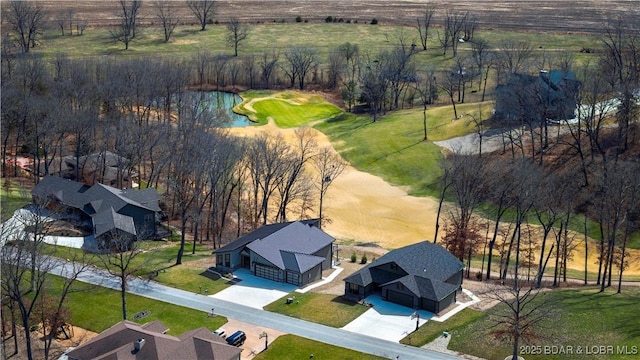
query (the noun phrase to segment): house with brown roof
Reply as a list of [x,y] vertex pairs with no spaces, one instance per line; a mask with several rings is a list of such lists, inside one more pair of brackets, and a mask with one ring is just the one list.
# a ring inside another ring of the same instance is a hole
[[249,268],[253,275],[277,282],[283,282],[299,286],[303,286],[322,278],[322,271],[331,268],[333,251],[332,246],[335,239],[318,228],[318,220],[306,220],[266,225],[252,232],[241,237],[229,244],[215,250],[216,264],[215,268],[221,272],[232,272],[238,268]]
[[225,340],[204,327],[187,332],[177,337],[166,334],[167,328],[161,322],[156,321],[142,325],[129,321],[124,320],[101,333],[94,338],[70,351],[66,355],[69,360],[97,360],[101,359],[108,360],[169,360],[182,359],[205,360],[241,360],[241,349],[227,344]]

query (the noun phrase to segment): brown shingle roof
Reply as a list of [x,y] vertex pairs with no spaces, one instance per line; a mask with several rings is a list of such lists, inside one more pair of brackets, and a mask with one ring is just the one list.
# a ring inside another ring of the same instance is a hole
[[[93,339],[69,352],[67,355],[70,360],[134,360],[147,359],[151,360],[200,359],[235,360],[240,358],[241,349],[229,345],[220,337],[211,333],[207,328],[201,328],[190,331],[178,337],[164,334],[153,330],[167,328],[161,322],[157,321],[144,326],[125,320],[102,332]],[[144,344],[139,351],[135,351],[135,342],[144,338]]]

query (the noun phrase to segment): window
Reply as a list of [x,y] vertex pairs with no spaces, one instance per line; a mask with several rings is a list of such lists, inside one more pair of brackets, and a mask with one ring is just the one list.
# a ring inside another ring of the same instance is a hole
[[230,267],[231,266],[230,263],[230,254],[226,254],[224,255],[225,261],[224,259],[224,264],[226,267]]
[[154,221],[154,215],[152,214],[146,214],[144,218],[145,220],[145,222],[149,223]]
[[349,283],[349,292],[354,294],[358,294],[359,292],[359,288],[360,288],[357,284]]
[[398,270],[398,265],[395,263],[391,263],[390,266],[392,270]]
[[401,283],[399,281],[396,285],[397,289],[402,290],[404,290],[404,285]]
[[222,258],[223,260],[222,254],[221,256],[220,254],[216,256],[216,264],[219,265],[223,265]]

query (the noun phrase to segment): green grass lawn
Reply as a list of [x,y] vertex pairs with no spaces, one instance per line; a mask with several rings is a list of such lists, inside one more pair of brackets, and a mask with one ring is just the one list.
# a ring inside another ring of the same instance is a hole
[[[340,114],[342,110],[334,105],[329,103],[322,96],[293,91],[267,93],[263,91],[259,92],[251,91],[242,94],[244,101],[240,105],[236,106],[235,111],[247,116],[252,120],[260,124],[266,124],[271,117],[276,125],[284,128],[299,127],[316,121],[328,119]],[[252,101],[252,110],[245,105]]]
[[[532,343],[521,345],[550,346],[572,346],[574,350],[579,346],[613,346],[614,351],[618,346],[640,346],[640,312],[638,312],[638,300],[640,296],[640,289],[626,287],[620,295],[611,290],[601,293],[592,288],[560,290],[545,293],[545,296],[557,314],[544,320],[538,333],[541,337]],[[493,325],[489,316],[478,318],[469,324],[450,331],[452,338],[449,349],[490,359],[502,359],[511,353],[510,345],[502,341],[497,341],[489,334]],[[541,355],[526,355],[526,359],[585,359],[585,354],[579,356],[545,354]],[[614,354],[592,355],[588,359],[630,359],[629,355],[618,355]],[[504,309],[504,306],[498,306],[487,311],[488,316]]]
[[[353,302],[343,300],[341,296],[322,294],[309,292],[304,294],[298,293],[292,293],[264,307],[265,310],[321,324],[338,328],[343,327],[370,308]],[[291,297],[295,297],[294,303],[287,305],[285,299]]]
[[302,359],[309,359],[312,354],[314,359],[331,360],[360,360],[387,359],[382,357],[361,353],[356,351],[340,347],[330,345],[293,335],[284,335],[279,337],[270,345],[268,349],[255,356],[253,359],[260,360]]
[[0,221],[3,221],[11,217],[16,210],[30,203],[31,201],[30,193],[19,185],[17,182],[8,182],[6,178],[0,178]]
[[[71,318],[69,323],[96,332],[101,332],[122,320],[122,313],[120,291],[90,285],[78,282],[74,284],[74,292],[69,294],[67,302]],[[127,293],[127,302],[128,318],[133,321],[134,315],[139,312],[146,311],[150,312],[149,316],[137,321],[142,324],[155,320],[160,320],[171,329],[167,332],[171,335],[180,335],[186,331],[201,327],[206,327],[213,331],[228,321],[223,316],[208,317],[206,312],[191,309]],[[54,294],[59,291],[60,278],[51,275],[52,279],[50,290]]]
[[402,339],[400,343],[413,346],[422,346],[434,340],[438,337],[443,335],[443,332],[450,332],[463,328],[469,324],[485,317],[485,313],[477,310],[466,308],[449,319],[443,322],[429,321],[425,324],[419,327],[419,329]]
[[[435,196],[437,192],[437,178],[441,173],[438,163],[442,155],[442,149],[430,141],[423,141],[422,110],[414,109],[402,110],[383,116],[376,122],[372,122],[370,117],[345,114],[317,125],[315,127],[329,136],[335,147],[345,159],[358,169],[381,177],[391,184],[410,187],[411,195]],[[453,127],[452,135],[461,131],[457,127],[448,125],[453,117],[448,111],[437,108],[428,110],[428,135],[431,140],[431,129],[438,129],[439,135],[433,137],[445,138],[448,131],[447,127]]]

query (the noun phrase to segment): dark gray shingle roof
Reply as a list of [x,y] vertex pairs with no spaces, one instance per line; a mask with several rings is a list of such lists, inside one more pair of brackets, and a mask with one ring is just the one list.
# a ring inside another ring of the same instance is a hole
[[[281,252],[293,253],[299,255],[310,255],[333,243],[334,238],[313,225],[306,225],[301,222],[294,222],[287,225],[263,238],[257,239],[246,245],[249,249],[279,268],[283,270],[287,269]],[[321,257],[298,256],[292,257],[287,254],[287,259],[289,267],[293,267],[290,262],[294,259],[299,262],[298,269],[307,268],[305,271],[321,262],[316,260]]]
[[[385,264],[394,263],[408,275],[412,275],[435,281],[443,282],[458,272],[462,270],[463,264],[454,256],[441,246],[427,241],[424,241],[391,251],[355,273],[344,279],[344,281],[362,286],[366,286],[372,283],[383,284],[395,280],[392,274],[375,268]],[[395,276],[397,280],[403,276]]]

